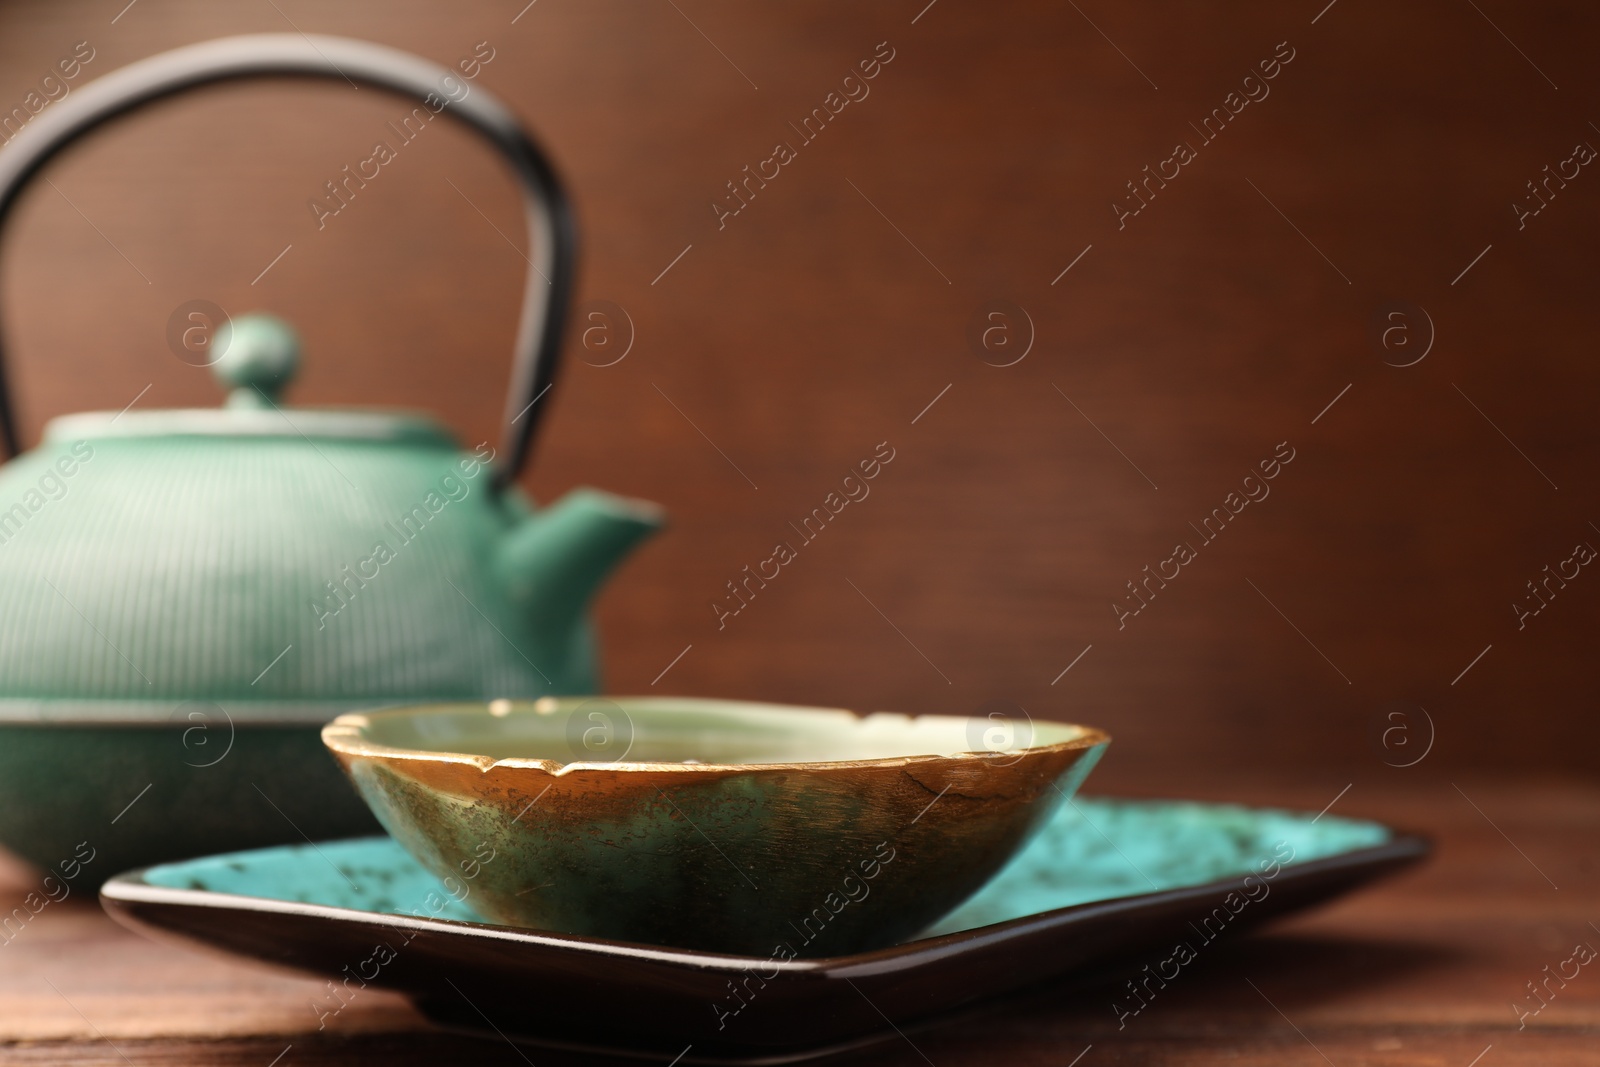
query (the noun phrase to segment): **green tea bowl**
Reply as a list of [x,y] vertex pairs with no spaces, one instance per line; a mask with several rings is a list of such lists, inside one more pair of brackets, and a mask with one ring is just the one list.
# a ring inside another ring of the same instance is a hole
[[706,699],[545,697],[534,701],[433,705],[342,715],[321,736],[383,826],[464,905],[488,921],[567,934],[777,959],[836,955],[889,946],[931,924],[982,886],[1079,787],[1110,740],[1101,730],[1064,723],[850,711]]

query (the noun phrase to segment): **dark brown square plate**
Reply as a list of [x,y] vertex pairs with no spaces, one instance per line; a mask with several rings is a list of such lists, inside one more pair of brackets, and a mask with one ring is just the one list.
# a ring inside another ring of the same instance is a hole
[[[1147,963],[1170,957],[1178,944],[1199,945],[1320,902],[1423,858],[1428,841],[1366,821],[1226,805],[1082,797],[1065,807],[993,881],[921,937],[883,950],[850,956],[788,959],[776,944],[772,958],[730,956],[491,925],[474,920],[469,879],[446,888],[386,837],[239,852],[118,875],[102,888],[102,903],[116,920],[151,937],[188,942],[331,979],[337,988],[381,987],[409,993],[429,1015],[446,1025],[546,1044],[693,1062],[784,1062],[849,1047],[1046,979],[1157,953]],[[794,926],[784,946],[803,955],[803,929]],[[338,1010],[338,993],[328,993],[328,1011]]]

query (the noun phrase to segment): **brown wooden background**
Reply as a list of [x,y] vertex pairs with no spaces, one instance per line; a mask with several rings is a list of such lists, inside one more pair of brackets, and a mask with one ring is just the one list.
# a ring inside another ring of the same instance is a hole
[[[528,486],[543,499],[586,483],[663,502],[675,525],[631,563],[600,604],[613,692],[643,691],[686,648],[656,690],[964,714],[994,699],[1107,727],[1118,739],[1105,768],[1181,764],[1307,772],[1340,783],[1479,768],[1594,772],[1599,739],[1593,647],[1600,581],[1586,570],[1520,632],[1511,603],[1583,540],[1597,544],[1594,301],[1600,175],[1587,166],[1520,232],[1510,205],[1581,142],[1599,145],[1594,13],[1575,3],[1534,11],[1499,2],[1174,5],[937,2],[753,4],[720,2],[214,3],[103,0],[0,7],[0,108],[8,111],[82,39],[96,50],[79,84],[144,55],[222,34],[297,30],[371,38],[451,65],[486,40],[496,52],[476,83],[507,100],[554,152],[576,196],[586,239],[580,298],[621,304],[637,329],[629,356],[609,368],[569,360]],[[166,350],[167,316],[191,298],[289,316],[308,344],[296,402],[426,406],[476,441],[496,433],[523,259],[492,226],[521,239],[512,185],[468,136],[436,123],[319,233],[306,202],[407,110],[393,98],[331,86],[265,85],[214,90],[128,120],[53,167],[20,209],[0,257],[0,289],[27,439],[54,413],[124,406],[150,382],[141,406],[212,405],[217,390]],[[897,457],[827,532],[719,633],[710,603],[883,440]],[[1109,605],[1284,440],[1297,458],[1125,631]],[[885,40],[896,58],[721,232],[709,203]],[[1016,366],[988,366],[967,340],[972,319],[995,299],[1026,308],[1037,342]],[[1425,308],[1438,341],[1416,366],[1385,366],[1370,321],[1392,299]],[[1212,144],[1190,130],[1285,40],[1295,57]],[[1183,139],[1199,156],[1120,232],[1110,204]],[[1412,771],[1391,770],[1427,741],[1419,706],[1437,727],[1433,752]],[[1411,749],[1376,744],[1381,726],[1407,725]]]

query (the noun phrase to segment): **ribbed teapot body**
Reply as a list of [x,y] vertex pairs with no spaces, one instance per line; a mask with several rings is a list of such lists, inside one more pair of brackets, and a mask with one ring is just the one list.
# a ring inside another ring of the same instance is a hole
[[74,438],[54,432],[43,445],[0,468],[0,707],[34,705],[66,715],[160,716],[184,700],[216,701],[229,710],[293,716],[421,698],[483,698],[588,692],[595,684],[589,636],[582,622],[561,633],[539,632],[494,577],[493,561],[500,542],[529,512],[520,495],[491,489],[488,446],[465,452],[441,436],[402,441],[335,437],[166,434]]

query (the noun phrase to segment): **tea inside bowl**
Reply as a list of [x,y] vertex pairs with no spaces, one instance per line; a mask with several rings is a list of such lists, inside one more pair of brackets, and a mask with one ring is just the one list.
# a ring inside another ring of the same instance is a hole
[[845,762],[974,753],[1006,753],[1082,740],[1094,731],[1073,724],[936,715],[910,716],[886,711],[862,715],[843,710],[797,708],[783,705],[635,697],[620,703],[603,698],[544,698],[533,701],[430,706],[416,711],[366,715],[359,735],[367,743],[388,748],[473,757],[480,763],[515,760],[562,764],[583,763],[696,764],[735,766]]

